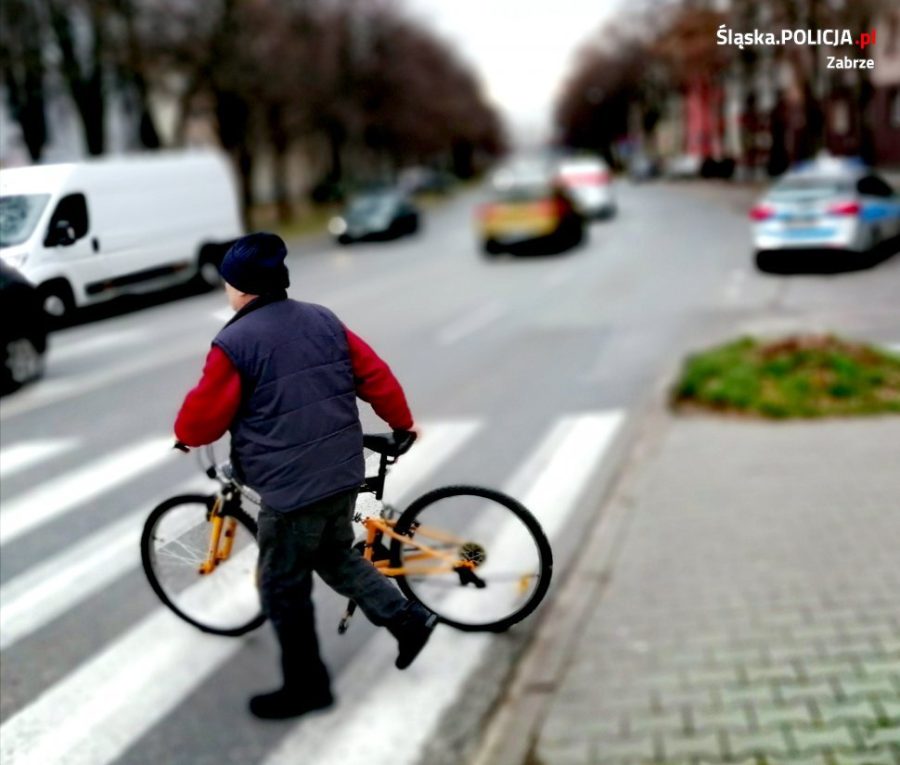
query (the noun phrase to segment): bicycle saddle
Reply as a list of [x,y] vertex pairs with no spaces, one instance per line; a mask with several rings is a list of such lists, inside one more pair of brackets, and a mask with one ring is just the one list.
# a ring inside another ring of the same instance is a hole
[[377,453],[395,457],[403,454],[411,447],[417,436],[416,432],[408,431],[395,431],[391,433],[367,434],[363,436],[363,447]]

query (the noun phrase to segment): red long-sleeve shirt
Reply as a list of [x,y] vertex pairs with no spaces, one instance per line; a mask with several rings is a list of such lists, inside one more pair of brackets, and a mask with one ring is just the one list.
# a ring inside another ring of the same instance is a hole
[[[174,429],[178,440],[189,446],[199,446],[217,441],[228,430],[238,411],[241,401],[241,379],[238,371],[224,352],[214,345],[208,354],[200,381],[187,395],[177,416]],[[410,430],[413,426],[413,419],[402,388],[389,367],[364,340],[345,328],[356,387],[357,396],[372,405],[374,412],[396,430]]]

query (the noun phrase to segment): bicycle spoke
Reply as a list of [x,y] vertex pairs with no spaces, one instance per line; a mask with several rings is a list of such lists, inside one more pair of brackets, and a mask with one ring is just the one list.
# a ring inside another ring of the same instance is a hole
[[223,634],[237,634],[248,625],[258,624],[261,619],[259,600],[254,573],[258,555],[254,532],[237,522],[230,557],[221,560],[209,573],[201,574],[200,567],[207,560],[212,526],[207,520],[208,504],[204,502],[175,503],[158,517],[153,531],[145,536],[145,566],[149,566],[160,595],[179,615],[193,623]]

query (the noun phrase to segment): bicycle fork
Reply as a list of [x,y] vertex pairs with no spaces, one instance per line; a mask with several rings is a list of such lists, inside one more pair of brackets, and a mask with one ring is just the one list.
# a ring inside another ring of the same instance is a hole
[[229,558],[233,547],[237,528],[237,521],[233,516],[221,514],[225,503],[221,495],[216,498],[209,514],[210,530],[210,540],[206,557],[199,567],[198,571],[202,576],[212,573],[219,564]]

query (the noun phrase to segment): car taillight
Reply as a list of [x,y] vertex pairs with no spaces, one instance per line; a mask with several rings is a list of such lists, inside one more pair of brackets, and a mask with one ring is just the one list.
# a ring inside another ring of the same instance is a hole
[[774,216],[775,212],[774,208],[768,205],[761,204],[753,207],[749,213],[750,218],[755,221],[761,221],[766,220]]
[[845,202],[830,205],[827,210],[830,215],[839,215],[854,216],[859,214],[861,208],[858,202]]
[[535,203],[535,209],[538,214],[562,218],[568,213],[568,205],[564,200],[557,198]]

